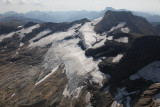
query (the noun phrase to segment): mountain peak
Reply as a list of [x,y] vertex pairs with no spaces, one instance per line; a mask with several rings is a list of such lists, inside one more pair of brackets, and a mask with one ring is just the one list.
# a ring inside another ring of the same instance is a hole
[[110,10],[106,12],[103,18],[95,27],[95,31],[98,33],[109,32],[113,27],[118,28],[120,23],[123,23],[123,27],[120,28],[120,29],[118,29],[121,33],[121,31],[121,28],[126,28],[129,29],[130,33],[139,34],[153,34],[155,33],[154,29],[150,23],[144,18],[137,16],[133,15],[131,12],[127,11],[112,11]]
[[106,6],[105,11],[109,11],[110,10],[114,11],[117,10],[111,7],[107,7]]

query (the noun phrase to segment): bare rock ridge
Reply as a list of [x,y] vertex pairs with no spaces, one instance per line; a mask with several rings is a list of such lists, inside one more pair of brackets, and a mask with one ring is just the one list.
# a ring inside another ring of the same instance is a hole
[[15,29],[7,30],[12,25],[7,25],[7,28],[0,29],[0,98],[0,107],[156,107],[160,106],[160,37],[156,35],[157,33],[154,27],[151,25],[143,18],[136,16],[129,12],[119,12],[107,11],[103,17],[90,21],[87,19],[83,19],[68,23],[39,23],[30,22],[23,26],[14,26]]

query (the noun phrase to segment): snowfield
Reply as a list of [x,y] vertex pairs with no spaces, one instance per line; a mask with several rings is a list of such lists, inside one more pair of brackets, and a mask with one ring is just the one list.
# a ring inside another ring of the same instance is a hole
[[[52,44],[52,45],[48,50],[44,58],[44,65],[45,69],[54,70],[52,69],[56,70],[58,65],[64,64],[65,66],[66,71],[66,75],[68,79],[68,83],[66,86],[65,90],[63,91],[63,95],[66,97],[74,96],[76,99],[84,86],[84,82],[89,78],[90,75],[95,81],[97,81],[99,85],[102,85],[102,83],[105,78],[105,77],[99,70],[98,66],[99,61],[94,61],[92,57],[86,57],[85,55],[85,51],[81,49],[81,47],[77,44],[82,40],[80,34],[76,32],[76,29],[80,28],[81,30],[81,31],[85,31],[83,30],[82,29],[86,26],[90,26],[91,23],[88,23],[83,26],[81,24],[77,24],[71,27],[71,28],[64,32],[57,32],[47,36],[48,37],[45,37],[36,42],[32,42],[32,40],[29,45],[29,48],[38,47],[44,47],[48,45],[48,44]],[[96,42],[96,38],[89,34],[85,32],[83,32],[85,40],[86,44],[92,44],[92,43],[95,39]],[[37,83],[36,84],[36,85],[43,81],[45,79],[54,72],[51,72],[51,73],[47,75]],[[43,33],[43,32],[34,38],[33,39],[40,37]],[[71,39],[64,39],[67,37],[74,37]],[[94,33],[92,32],[93,35],[99,36]],[[79,37],[78,38],[75,36],[79,35]],[[47,33],[49,32],[43,31]],[[90,29],[89,27],[88,30]],[[91,41],[90,39],[91,37]]]
[[[65,66],[66,71],[66,75],[68,79],[68,83],[66,86],[65,91],[64,89],[63,94],[66,98],[68,95],[68,97],[72,96],[77,97],[84,86],[83,85],[86,80],[91,76],[92,77],[90,81],[94,84],[98,84],[102,86],[102,83],[105,78],[104,74],[103,74],[99,71],[98,64],[101,60],[94,61],[92,57],[86,57],[85,55],[85,51],[81,49],[82,48],[78,45],[80,41],[83,41],[83,44],[86,49],[91,48],[97,48],[103,46],[106,40],[113,40],[113,36],[111,36],[105,37],[108,35],[105,33],[101,34],[97,34],[94,30],[95,25],[100,22],[103,18],[104,17],[99,17],[101,18],[96,19],[91,22],[86,22],[84,25],[78,24],[73,25],[72,27],[65,31],[53,33],[39,40],[40,41],[32,42],[36,39],[40,38],[45,35],[51,32],[49,29],[43,31],[38,34],[37,36],[30,40],[29,48],[40,47],[44,47],[48,45],[48,44],[52,44],[45,56],[44,59],[45,64],[44,65],[45,69],[47,69],[51,70],[56,69],[59,65],[64,64]],[[114,63],[120,62],[119,61],[124,56],[120,54],[115,57],[112,61]],[[111,31],[119,28],[123,28],[124,27],[126,23],[122,22],[117,25],[117,26],[112,28]],[[128,38],[126,37],[122,37],[124,38],[115,39],[115,41],[120,42],[128,43]],[[43,81],[45,79],[54,72],[51,72],[38,82],[37,81],[36,85]],[[71,37],[71,39],[64,39],[68,37]],[[77,28],[79,32],[76,32]]]
[[120,54],[115,57],[114,58],[112,61],[114,63],[118,63],[121,59],[123,56],[123,54]]
[[125,43],[128,43],[128,37],[121,37],[117,39],[114,39],[114,41]]
[[83,25],[80,29],[80,31],[79,29],[81,36],[82,34],[83,41],[83,45],[84,43],[85,48],[90,48],[94,46],[94,44],[98,42],[99,44],[93,48],[95,48],[98,47],[104,44],[104,41],[103,41],[106,37],[106,35],[102,35],[98,34],[94,31],[94,25],[95,25],[101,21],[103,17],[93,20],[93,22],[88,22]]

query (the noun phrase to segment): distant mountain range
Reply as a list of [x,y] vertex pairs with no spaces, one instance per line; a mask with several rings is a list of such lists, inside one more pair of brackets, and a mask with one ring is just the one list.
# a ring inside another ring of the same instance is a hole
[[[107,7],[107,8],[101,11],[88,11],[84,10],[80,11],[65,11],[67,12],[63,11],[62,12],[50,11],[32,11],[25,13],[17,13],[12,11],[8,12],[5,13],[0,15],[0,22],[4,21],[5,20],[10,20],[16,18],[14,17],[22,19],[23,17],[25,20],[26,21],[32,21],[37,23],[38,22],[44,21],[42,22],[53,22],[57,23],[62,22],[71,22],[76,20],[80,20],[81,19],[86,18],[90,20],[96,19],[97,18],[105,14],[105,12],[109,10],[114,11],[127,11],[129,10],[121,9],[117,10],[111,7]],[[131,12],[135,15],[141,16],[145,18],[150,22],[160,22],[160,15],[152,15],[148,13],[142,12],[133,11]],[[35,20],[36,18],[37,20]],[[40,21],[38,20],[40,20],[42,20]]]

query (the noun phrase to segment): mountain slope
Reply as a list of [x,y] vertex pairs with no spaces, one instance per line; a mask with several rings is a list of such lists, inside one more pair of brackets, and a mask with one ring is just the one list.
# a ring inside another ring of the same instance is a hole
[[[0,106],[5,107],[11,106],[20,107],[83,107],[87,106],[100,107],[115,107],[119,106],[130,107],[140,107],[142,106],[147,107],[149,106],[156,107],[160,105],[158,96],[160,91],[159,76],[159,63],[160,37],[146,34],[132,34],[120,32],[116,29],[113,29],[112,22],[109,30],[112,30],[112,36],[108,32],[96,33],[94,30],[98,24],[105,20],[105,22],[112,20],[113,19],[105,19],[105,16],[91,21],[84,19],[68,23],[50,23],[52,22],[38,24],[30,22],[16,31],[12,31],[6,34],[0,34],[0,76],[1,74],[0,83]],[[131,13],[119,12],[120,15],[129,14],[130,17],[135,17]],[[119,20],[115,19],[117,22],[123,20],[124,17]],[[102,28],[106,30],[106,27]]]
[[[3,106],[8,106],[12,105],[17,106],[22,106],[40,105],[41,101],[46,106],[52,106],[56,105],[63,106],[77,106],[74,104],[78,104],[78,101],[84,102],[82,104],[86,105],[88,104],[82,100],[84,99],[82,91],[84,92],[84,97],[89,91],[84,90],[87,86],[88,82],[95,83],[99,88],[103,84],[104,78],[103,74],[99,71],[97,65],[97,61],[93,61],[93,58],[87,58],[84,53],[84,52],[78,44],[82,38],[77,31],[88,20],[84,19],[70,23],[56,23],[30,24],[26,25],[26,27],[19,30],[5,35],[1,35],[0,38],[1,42],[0,43],[1,48],[0,57],[0,70],[3,76],[4,77],[0,79],[1,83],[1,91],[0,95],[6,100],[2,100],[0,104]],[[11,86],[9,90],[5,90],[9,86]],[[39,96],[39,93],[44,94]],[[56,92],[58,94],[52,94]],[[80,95],[82,98],[80,101]],[[9,68],[6,66],[11,66]],[[3,69],[8,68],[8,70]],[[18,76],[19,72],[21,74]],[[8,73],[8,75],[4,74]],[[67,101],[70,100],[70,102]]]

